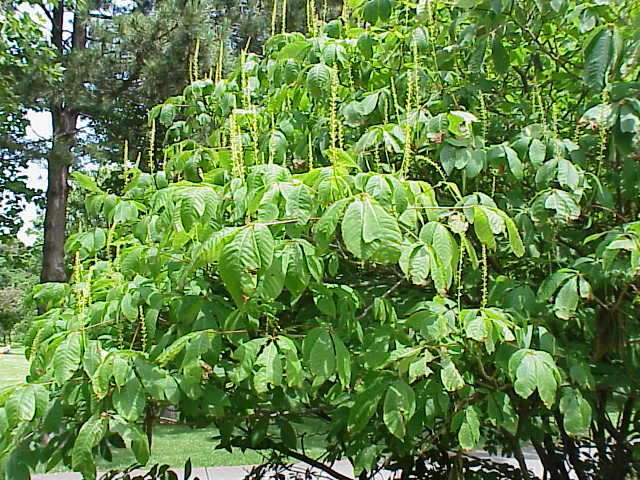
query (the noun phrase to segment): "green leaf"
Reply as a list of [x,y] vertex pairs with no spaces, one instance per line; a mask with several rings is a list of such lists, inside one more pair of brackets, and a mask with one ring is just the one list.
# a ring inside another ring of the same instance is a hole
[[74,374],[80,365],[82,358],[82,334],[79,332],[70,332],[63,342],[57,348],[53,358],[53,368],[55,379],[60,385],[64,385]]
[[573,164],[569,161],[565,159],[560,159],[558,162],[558,181],[561,185],[569,188],[573,190],[577,188],[579,180],[579,175],[577,170]]
[[396,219],[387,213],[380,205],[366,197],[363,202],[363,210],[362,239],[366,244],[378,240],[386,244],[399,244],[402,239]]
[[135,203],[131,201],[118,200],[113,211],[113,222],[118,223],[123,223],[134,220],[138,219],[138,210]]
[[165,126],[170,126],[174,120],[175,114],[175,106],[172,104],[164,104],[161,108],[159,118],[161,124]]
[[363,11],[363,17],[368,23],[375,24],[379,20],[386,20],[390,17],[392,8],[391,0],[369,0],[364,4]]
[[555,210],[557,216],[564,220],[572,220],[577,219],[580,215],[580,207],[569,193],[562,190],[554,189],[550,195],[545,199],[545,208]]
[[[6,408],[4,407],[0,407],[0,435],[4,435],[3,436],[8,434],[9,426],[9,422],[7,417]],[[13,414],[16,418],[17,420],[17,415]]]
[[[390,215],[376,202],[367,196],[360,200],[352,201],[346,211],[341,226],[343,239],[348,250],[356,257],[365,260],[372,257],[381,251],[399,252],[402,239],[396,219]],[[392,257],[385,258],[375,258],[382,263],[389,263],[393,261]]]
[[273,238],[268,227],[263,225],[250,225],[240,229],[230,242],[223,248],[219,265],[220,275],[227,289],[237,304],[240,305],[254,293],[257,287],[257,276],[260,271],[268,268],[273,260],[274,242]]
[[298,444],[298,436],[292,424],[288,421],[284,420],[280,425],[280,437],[284,445],[288,448],[292,449],[296,449]]
[[311,67],[307,73],[306,81],[307,89],[312,96],[316,98],[322,98],[329,92],[331,79],[331,72],[330,68],[323,64],[318,64]]
[[555,401],[555,396],[558,385],[559,373],[551,355],[547,352],[528,349],[520,349],[512,355],[509,361],[508,368],[510,377],[514,380],[514,389],[517,394],[523,398],[527,398],[537,389],[540,398],[549,409]]
[[613,56],[613,35],[607,26],[595,31],[595,34],[590,37],[585,49],[585,61],[583,73],[583,78],[588,87],[598,91],[602,90],[605,86],[607,73]]
[[276,255],[267,271],[260,276],[257,293],[261,297],[266,300],[274,300],[280,295],[284,287],[287,269],[283,255]]
[[137,462],[143,465],[147,463],[150,456],[150,452],[147,437],[141,429],[137,425],[124,422],[122,419],[117,417],[112,419],[110,427],[113,432],[118,434],[122,437],[126,444],[133,452]]
[[105,418],[99,415],[94,415],[85,422],[78,433],[74,446],[78,446],[90,449],[98,445],[98,444],[106,432],[106,427],[107,427]]
[[359,36],[357,42],[357,46],[364,58],[368,59],[373,56],[373,48],[375,45],[375,39],[370,33],[366,32]]
[[493,37],[492,46],[492,58],[495,70],[498,74],[502,74],[506,73],[509,67],[510,62],[509,55],[502,42],[502,36],[496,33]]
[[402,441],[406,433],[406,425],[415,412],[416,406],[414,390],[403,380],[398,380],[389,386],[385,397],[383,413],[383,420],[390,433]]
[[290,387],[300,387],[304,379],[304,374],[300,360],[296,352],[288,351],[287,354],[286,365],[286,369],[287,385]]
[[127,381],[122,388],[116,388],[112,397],[113,405],[118,413],[129,422],[134,422],[142,416],[146,404],[144,392],[141,383],[135,376],[131,376]]
[[405,275],[416,285],[424,285],[429,274],[430,269],[431,257],[427,248],[423,245],[403,245],[399,262],[400,267]]
[[569,435],[576,436],[588,433],[592,417],[592,410],[590,404],[583,397],[579,390],[575,389],[565,388],[559,404],[560,411],[563,415],[563,425],[565,430]]
[[465,450],[471,450],[475,449],[480,439],[480,429],[479,431],[480,424],[476,410],[473,406],[468,406],[464,411],[463,421],[458,432],[458,438],[461,448]]
[[468,337],[480,342],[485,342],[489,334],[488,327],[483,316],[478,314],[477,310],[463,310],[460,315],[461,319],[465,325],[464,329],[465,333]]
[[[272,342],[267,344],[258,357],[255,364],[264,366],[264,374],[266,383],[274,387],[279,386],[282,382],[282,363],[275,343]],[[266,387],[265,389],[261,391],[266,391]]]
[[481,207],[473,206],[473,213],[474,219],[473,221],[474,229],[477,236],[481,243],[492,249],[496,247],[495,238],[490,226],[488,217],[484,209]]
[[32,386],[25,386],[23,387],[18,387],[8,399],[6,403],[5,408],[7,419],[10,425],[15,425],[21,422],[28,422],[34,419],[36,412],[36,396]]
[[434,372],[429,368],[427,363],[433,358],[428,354],[421,356],[410,364],[408,372],[409,374],[409,383],[412,384],[417,380],[423,377],[427,377]]
[[163,350],[156,360],[159,365],[163,366],[171,361],[187,346],[190,341],[203,333],[197,331],[196,332],[192,332],[184,336],[180,337],[170,345]]
[[282,194],[285,199],[285,206],[287,218],[299,220],[298,221],[303,224],[308,222],[314,209],[314,201],[309,188],[303,184],[281,184],[281,190]]
[[309,362],[311,373],[318,378],[320,382],[329,378],[336,370],[336,357],[331,336],[328,332],[323,331],[318,337],[311,348]]
[[537,384],[539,397],[549,409],[555,401],[556,392],[558,385],[555,368],[553,361],[547,352],[540,352],[541,354],[545,354],[550,357],[548,360],[539,362],[537,369]]
[[435,253],[438,259],[445,268],[451,268],[457,248],[453,239],[448,229],[443,225],[437,222],[432,222],[433,230],[431,242]]
[[379,403],[386,389],[387,383],[384,379],[378,378],[367,388],[357,395],[354,404],[349,411],[348,424],[347,430],[350,434],[354,434],[358,433],[364,429],[376,411]]
[[510,170],[514,176],[518,179],[523,179],[524,171],[522,163],[517,154],[515,150],[506,145],[502,145],[504,150]]
[[363,258],[364,254],[363,249],[362,230],[364,222],[364,202],[356,200],[350,203],[344,215],[341,226],[343,240],[347,249],[354,255],[359,258]]
[[546,147],[543,142],[537,139],[533,139],[530,144],[528,154],[529,152],[529,158],[531,162],[535,167],[539,167],[544,163],[546,156]]
[[568,279],[575,275],[575,271],[570,271],[563,269],[556,272],[552,275],[543,281],[537,293],[537,300],[540,302],[544,302],[550,299],[553,294],[559,287],[562,284]]
[[521,257],[524,255],[525,251],[523,243],[515,223],[513,220],[505,215],[504,219],[508,234],[510,245],[512,251],[516,256]]
[[444,386],[447,391],[452,392],[460,389],[464,387],[465,383],[462,377],[454,363],[449,359],[443,360],[443,367],[440,373],[441,379]]
[[343,213],[349,199],[341,199],[327,207],[321,217],[315,224],[313,228],[313,232],[316,238],[316,242],[320,243],[321,246],[326,246],[332,240],[341,216]]
[[93,391],[98,399],[99,400],[103,399],[108,394],[110,383],[113,373],[113,356],[107,356],[100,365],[92,377],[91,380]]
[[574,315],[579,301],[578,284],[578,277],[574,275],[574,277],[565,282],[558,292],[554,306],[554,310],[557,317],[563,319],[569,319]]
[[435,289],[444,296],[451,285],[452,279],[452,271],[450,266],[445,266],[435,252],[432,246],[427,247],[430,256],[431,276],[434,282]]
[[627,105],[623,105],[620,110],[620,129],[623,133],[627,133],[634,134],[640,130],[640,119],[638,116],[640,112],[634,109]]
[[285,286],[295,297],[299,297],[305,290],[310,282],[311,276],[308,265],[313,263],[313,261],[307,262],[306,254],[303,240],[298,241],[289,243],[286,248],[285,255],[288,260],[287,267],[287,271],[285,279]]
[[122,313],[126,318],[128,320],[133,322],[137,320],[139,315],[138,306],[136,302],[134,302],[134,296],[131,292],[127,292],[122,298],[120,306]]
[[514,389],[518,395],[519,395],[523,398],[527,398],[537,389],[537,358],[533,355],[525,355],[518,367],[515,375],[516,379],[514,383]]
[[239,346],[232,355],[232,358],[240,362],[233,379],[238,383],[249,377],[251,374],[259,352],[262,347],[267,340],[266,338],[257,338],[244,343]]
[[82,473],[84,478],[96,478],[96,467],[92,452],[92,450],[102,439],[106,431],[106,419],[98,415],[94,415],[85,422],[81,428],[76,439],[71,453],[73,469]]
[[501,391],[488,396],[488,404],[485,412],[487,416],[488,421],[495,425],[503,428],[513,435],[517,435],[518,429],[518,416],[514,409],[509,396]]
[[125,385],[129,379],[132,373],[132,368],[129,363],[128,359],[121,356],[113,356],[113,376],[117,386],[121,387]]
[[296,40],[285,45],[275,56],[279,59],[283,60],[288,59],[295,59],[302,60],[307,50],[311,47],[311,43],[305,40]]
[[338,376],[343,387],[348,387],[351,380],[351,357],[349,352],[345,345],[338,335],[333,334],[332,337],[335,349],[337,369]]
[[268,143],[269,155],[270,161],[274,162],[283,163],[285,160],[288,147],[288,142],[286,136],[281,131],[277,130],[272,130],[268,138]]
[[88,191],[96,193],[104,193],[97,185],[95,180],[91,177],[78,171],[71,172],[71,176],[76,184],[77,184],[82,188]]
[[30,453],[29,451],[25,452],[20,446],[11,451],[11,453],[7,456],[6,465],[6,470],[4,471],[0,468],[0,472],[1,478],[6,478],[6,480],[31,480],[31,475],[28,467],[23,458],[25,453]]

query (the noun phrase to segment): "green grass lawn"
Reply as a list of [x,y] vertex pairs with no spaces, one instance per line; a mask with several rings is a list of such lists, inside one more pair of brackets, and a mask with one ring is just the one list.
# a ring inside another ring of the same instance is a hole
[[0,388],[1,388],[23,382],[28,372],[28,363],[24,356],[24,349],[21,347],[12,347],[11,352],[7,354],[0,355]]
[[[264,459],[259,453],[251,451],[242,452],[239,450],[232,453],[222,450],[215,450],[216,441],[211,438],[217,434],[216,429],[194,429],[184,426],[159,425],[155,427],[151,458],[149,464],[167,464],[174,467],[182,467],[190,456],[193,467],[215,466],[246,465],[263,463]],[[102,471],[124,467],[136,462],[133,454],[126,450],[113,448],[112,452],[114,461],[110,463],[102,459],[98,461],[98,469]]]
[[[187,426],[165,425],[157,425],[155,429],[151,455],[149,466],[157,463],[167,464],[173,467],[182,467],[190,456],[193,467],[243,465],[261,464],[265,460],[260,453],[252,451],[242,452],[238,450],[231,453],[224,450],[215,450],[216,441],[212,438],[218,433],[214,428],[193,429]],[[24,356],[24,348],[14,347],[9,355],[0,355],[0,388],[23,382],[28,372],[28,363]],[[126,450],[113,448],[113,463],[102,459],[97,460],[99,470],[104,471],[125,467],[135,462],[133,454]],[[52,471],[64,471],[64,468],[56,468]],[[312,443],[311,450],[316,450]]]

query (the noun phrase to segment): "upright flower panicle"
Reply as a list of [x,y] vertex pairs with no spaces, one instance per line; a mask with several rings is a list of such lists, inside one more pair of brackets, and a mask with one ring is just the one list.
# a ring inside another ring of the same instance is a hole
[[156,121],[154,118],[151,123],[151,127],[149,135],[148,159],[148,168],[150,173],[153,173],[155,168],[154,163],[155,142],[156,128]]

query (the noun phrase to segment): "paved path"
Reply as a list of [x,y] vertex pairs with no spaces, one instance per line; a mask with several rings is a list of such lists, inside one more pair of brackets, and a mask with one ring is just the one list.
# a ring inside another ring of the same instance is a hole
[[[227,467],[218,467],[194,468],[191,479],[197,477],[201,480],[243,480],[250,470],[252,466],[229,466]],[[537,456],[533,450],[525,449],[524,452],[525,459],[530,470],[540,478],[542,477],[542,466]],[[81,480],[81,475],[74,473],[59,473],[53,474],[34,475],[32,480]],[[495,461],[507,463],[517,466],[517,462],[513,459],[509,458],[491,456],[485,452],[478,452],[473,455],[479,458],[490,459]],[[353,478],[352,470],[348,461],[342,461],[336,463],[333,468],[337,471],[349,477]],[[293,474],[286,476],[287,480],[304,479],[304,475],[297,476]],[[389,472],[382,472],[379,477],[380,480],[389,479],[390,476]],[[308,467],[304,464],[295,465],[299,471],[302,472]],[[183,480],[182,469],[174,469],[180,480]],[[325,475],[319,475],[315,478],[322,479],[330,478]],[[275,478],[270,476],[264,480]]]

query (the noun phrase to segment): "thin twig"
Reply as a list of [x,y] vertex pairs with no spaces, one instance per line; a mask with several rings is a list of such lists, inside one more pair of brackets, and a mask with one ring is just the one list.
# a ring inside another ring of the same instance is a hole
[[[385,298],[387,297],[397,289],[405,280],[406,279],[402,278],[400,280],[389,289],[380,297],[377,298]],[[373,303],[372,301],[365,309],[361,315],[356,318],[356,321],[360,321],[366,317],[366,316],[373,307]]]

